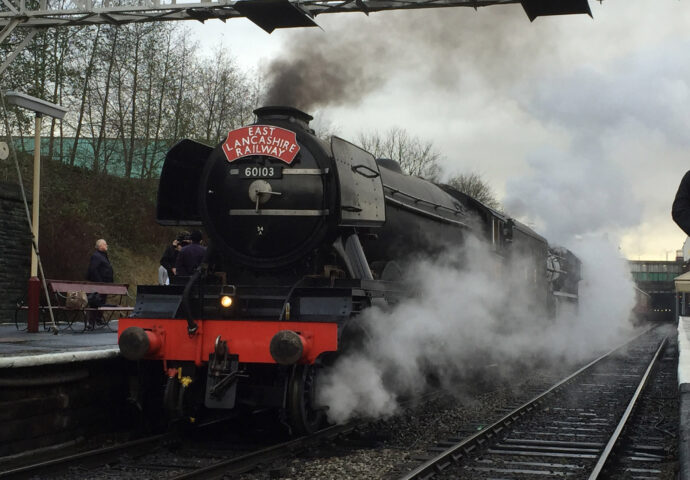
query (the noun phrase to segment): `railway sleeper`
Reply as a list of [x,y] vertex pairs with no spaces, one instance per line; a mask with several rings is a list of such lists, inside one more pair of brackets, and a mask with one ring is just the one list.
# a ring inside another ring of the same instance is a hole
[[504,450],[508,451],[512,450],[521,451],[544,452],[578,453],[596,453],[600,451],[600,448],[586,448],[578,447],[568,448],[560,446],[541,446],[529,444],[522,445],[520,444],[507,444],[499,443],[492,447],[496,450]]
[[599,454],[583,453],[557,453],[540,451],[514,450],[498,450],[494,448],[489,448],[486,453],[498,455],[513,455],[520,456],[543,457],[566,458],[577,458],[594,459],[598,458]]

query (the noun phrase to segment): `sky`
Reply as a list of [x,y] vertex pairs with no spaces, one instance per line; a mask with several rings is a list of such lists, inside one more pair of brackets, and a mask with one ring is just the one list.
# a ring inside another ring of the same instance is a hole
[[589,3],[594,17],[579,15],[538,18],[531,24],[520,5],[494,6],[475,10],[465,7],[373,13],[368,16],[360,13],[320,15],[315,19],[321,28],[275,30],[271,35],[244,19],[187,24],[205,52],[223,46],[246,71],[261,74],[270,82],[290,66],[298,66],[299,80],[290,80],[305,90],[296,106],[315,116],[314,126],[324,128],[353,141],[360,132],[400,127],[425,142],[430,141],[441,155],[446,176],[476,172],[492,187],[507,213],[529,224],[553,242],[567,244],[577,238],[601,235],[617,246],[622,255],[630,259],[655,260],[673,259],[686,238],[670,217],[670,207],[682,175],[689,169],[690,119],[690,8],[677,1],[609,0]]

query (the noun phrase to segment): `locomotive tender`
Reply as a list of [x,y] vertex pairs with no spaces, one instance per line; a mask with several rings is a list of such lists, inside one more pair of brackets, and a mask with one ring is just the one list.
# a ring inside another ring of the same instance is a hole
[[378,158],[341,138],[319,139],[309,127],[311,116],[291,107],[266,107],[256,109],[257,123],[230,132],[226,140],[214,148],[191,140],[182,140],[169,150],[160,178],[156,219],[163,225],[202,225],[209,237],[208,253],[199,271],[179,285],[139,287],[133,317],[119,319],[119,344],[122,355],[144,367],[153,365],[159,376],[139,382],[138,400],[173,417],[194,418],[200,409],[274,409],[295,435],[317,430],[324,422],[324,409],[314,402],[319,371],[344,349],[355,348],[362,332],[356,314],[374,303],[394,303],[401,295],[404,261],[459,245],[469,233],[489,241],[499,263],[516,254],[529,259],[525,277],[531,280],[535,303],[553,311],[564,301],[576,301],[580,262],[568,250],[549,247],[546,240],[527,227],[452,188],[403,174],[397,162]]

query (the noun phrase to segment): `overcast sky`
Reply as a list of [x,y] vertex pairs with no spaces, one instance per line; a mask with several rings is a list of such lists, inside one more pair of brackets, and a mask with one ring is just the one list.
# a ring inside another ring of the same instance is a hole
[[344,138],[354,139],[361,130],[401,127],[424,141],[431,141],[444,158],[443,166],[448,175],[477,172],[493,187],[507,212],[527,222],[552,241],[568,244],[574,237],[605,234],[631,259],[671,259],[686,239],[670,218],[670,207],[680,179],[690,166],[690,8],[678,1],[609,0],[591,3],[593,19],[585,15],[538,18],[531,24],[519,5],[486,7],[475,11],[466,7],[364,14],[330,14],[315,18],[322,28],[279,30],[270,35],[245,19],[192,25],[192,30],[205,50],[222,43],[245,69],[264,72],[279,60],[288,65],[305,65],[304,84],[313,81],[312,105],[298,105]]

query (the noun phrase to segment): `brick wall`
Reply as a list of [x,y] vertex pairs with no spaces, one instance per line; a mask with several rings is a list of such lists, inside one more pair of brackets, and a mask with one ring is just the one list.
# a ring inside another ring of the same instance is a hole
[[[0,250],[0,322],[13,321],[16,300],[25,295],[27,282],[30,271],[30,234],[20,190],[18,185],[14,183],[0,182],[0,236],[2,243]],[[30,192],[26,192],[30,203]]]

